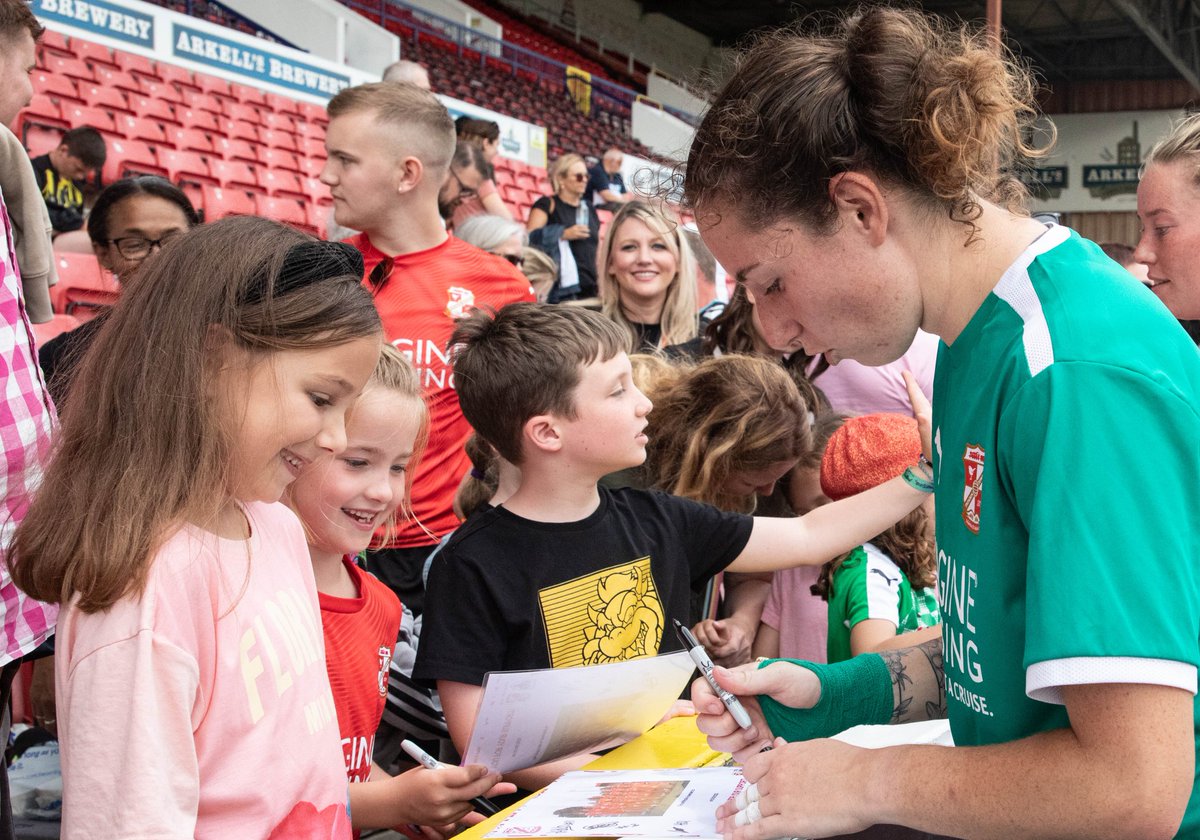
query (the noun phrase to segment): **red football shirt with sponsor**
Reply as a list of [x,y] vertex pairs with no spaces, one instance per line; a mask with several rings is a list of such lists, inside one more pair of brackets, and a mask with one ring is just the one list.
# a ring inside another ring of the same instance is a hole
[[344,562],[359,594],[357,598],[342,598],[318,592],[325,646],[327,670],[335,705],[349,782],[367,781],[371,770],[374,738],[385,706],[390,662],[401,624],[401,603],[390,589],[346,557]]
[[[418,373],[430,412],[429,442],[414,474],[411,501],[416,520],[402,523],[387,546],[404,548],[434,544],[459,524],[451,507],[461,477],[471,468],[464,448],[472,430],[463,416],[454,387],[451,363],[446,346],[457,319],[463,318],[479,305],[498,309],[509,303],[535,299],[527,278],[510,263],[451,236],[434,248],[394,257],[392,271],[379,289],[372,289],[388,340],[408,357]],[[345,241],[362,251],[365,267],[364,281],[387,256],[374,247],[365,232]]]

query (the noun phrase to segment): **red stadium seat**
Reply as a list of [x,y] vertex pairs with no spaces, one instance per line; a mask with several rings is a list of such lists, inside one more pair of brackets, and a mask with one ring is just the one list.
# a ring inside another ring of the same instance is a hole
[[326,133],[325,127],[321,123],[310,122],[301,118],[296,120],[296,126],[295,133],[300,137],[310,138],[320,141],[324,140]]
[[328,239],[328,232],[327,227],[331,212],[331,205],[327,204],[318,204],[309,202],[305,206],[306,213],[308,221],[308,226],[316,231],[318,236],[324,239]]
[[230,82],[225,79],[198,72],[193,75],[193,80],[196,87],[205,92],[219,94],[232,98],[230,87]]
[[518,187],[510,186],[505,188],[502,193],[504,199],[507,203],[515,205],[532,205],[534,198],[525,191]]
[[227,189],[231,187],[241,187],[255,191],[259,189],[257,180],[253,168],[247,163],[240,161],[234,161],[214,159],[209,161],[209,172],[220,186]]
[[267,106],[274,112],[278,114],[287,114],[296,115],[300,113],[297,101],[289,97],[273,93],[267,93],[265,99]]
[[307,176],[315,178],[319,177],[325,165],[326,159],[323,155],[321,157],[300,155],[299,160],[300,172]]
[[266,94],[262,89],[234,83],[231,87],[232,94],[239,102],[266,105]]
[[43,124],[56,126],[69,127],[62,118],[60,105],[55,100],[45,94],[35,93],[28,104],[19,114],[16,125],[21,126],[23,122],[32,120]]
[[111,183],[129,174],[153,174],[166,176],[166,172],[158,163],[156,155],[147,143],[138,140],[114,138],[106,138],[107,146],[107,157],[103,172],[104,183]]
[[32,330],[39,347],[44,345],[52,339],[65,332],[69,332],[79,326],[82,322],[73,315],[55,313],[49,322],[31,324]]
[[181,91],[185,104],[192,109],[204,110],[219,115],[223,115],[223,109],[224,101],[210,94],[189,90]]
[[178,121],[184,128],[194,128],[207,131],[216,132],[220,130],[217,116],[209,111],[180,107],[175,110]]
[[83,61],[75,57],[57,56],[49,56],[46,61],[46,68],[53,73],[64,75],[74,79],[90,82],[95,81],[94,71]]
[[213,135],[212,140],[213,151],[223,159],[228,160],[238,160],[253,164],[259,163],[259,156],[254,145],[247,140],[233,139],[218,135]]
[[262,118],[259,109],[252,105],[240,102],[227,102],[223,112],[227,117],[233,120],[241,120],[256,125],[261,124]]
[[263,144],[269,147],[284,149],[295,152],[297,148],[295,136],[289,132],[265,128],[260,130],[259,135]]
[[72,127],[89,126],[105,132],[116,133],[116,124],[111,114],[101,109],[87,106],[73,106],[62,108],[62,116]]
[[121,69],[127,72],[140,74],[146,76],[160,78],[156,70],[154,61],[146,56],[120,50],[114,50],[114,63]]
[[44,94],[60,100],[68,100],[74,103],[83,104],[75,81],[64,76],[46,71],[35,71],[32,77],[33,88],[35,92]]
[[98,63],[103,65],[116,66],[112,53],[108,47],[76,37],[70,42],[70,51],[78,58],[92,64]]
[[538,181],[531,175],[527,173],[517,174],[514,180],[515,184],[528,192],[532,192],[536,193],[540,192]]
[[196,151],[203,153],[212,153],[214,149],[211,139],[202,131],[196,128],[171,126],[166,131],[168,142],[177,149]]
[[262,115],[262,125],[269,129],[285,131],[291,133],[296,133],[296,122],[291,115],[267,112]]
[[54,30],[46,29],[39,40],[41,46],[46,47],[63,52],[68,52],[69,48],[66,36],[60,32]]
[[128,139],[143,140],[151,144],[167,143],[168,136],[162,125],[152,120],[130,114],[116,114],[114,118],[118,132]]
[[497,167],[494,172],[494,183],[498,186],[510,186],[514,185],[514,180],[511,172]]
[[208,164],[199,152],[184,150],[158,149],[158,160],[161,167],[167,171],[169,179],[177,183],[190,182],[198,184],[215,184],[215,179],[210,176]]
[[68,315],[73,315],[81,321],[90,320],[104,308],[115,303],[119,294],[119,288],[111,274],[102,270],[95,256],[90,254],[60,252],[55,254],[59,282],[50,291],[54,311]]
[[317,204],[328,204],[332,201],[330,192],[330,188],[315,177],[305,176],[301,178],[301,188],[303,192],[308,198],[310,203]]
[[188,89],[197,90],[191,71],[177,65],[158,62],[156,66],[156,75],[164,82]]
[[258,171],[258,183],[272,197],[282,197],[291,198],[302,203],[308,201],[308,195],[303,191],[299,176],[294,172],[261,168]]
[[232,215],[254,215],[256,211],[255,200],[242,189],[225,189],[214,186],[203,186],[201,201],[206,221],[212,221]]
[[323,125],[328,125],[328,116],[324,107],[315,103],[303,102],[298,102],[297,105],[300,114],[306,121]]
[[178,124],[178,118],[170,103],[161,99],[137,94],[128,96],[129,106],[133,113],[147,118],[166,123]]
[[258,127],[254,124],[243,121],[233,120],[226,123],[221,127],[224,134],[228,137],[248,140],[255,143],[259,142],[259,132]]
[[98,84],[139,94],[143,92],[143,84],[131,73],[115,68],[96,66],[95,71]]
[[182,97],[173,84],[166,82],[159,82],[143,81],[143,89],[145,94],[153,98],[176,104],[182,103]]
[[320,140],[308,137],[298,137],[296,140],[297,151],[303,157],[310,157],[324,159],[327,155],[324,140]]
[[80,91],[90,105],[106,109],[113,112],[122,112],[128,114],[134,113],[130,107],[127,94],[123,91],[103,84],[95,85],[83,84]]
[[291,225],[316,235],[320,232],[311,226],[306,213],[300,202],[291,198],[274,198],[260,196],[257,200],[257,207],[258,215]]
[[53,126],[34,120],[27,121],[22,123],[19,115],[16,133],[27,150],[30,157],[37,157],[50,151],[60,144],[65,125]]
[[283,149],[268,147],[261,147],[258,151],[258,161],[270,169],[286,170],[296,173],[300,172],[298,157],[293,153]]

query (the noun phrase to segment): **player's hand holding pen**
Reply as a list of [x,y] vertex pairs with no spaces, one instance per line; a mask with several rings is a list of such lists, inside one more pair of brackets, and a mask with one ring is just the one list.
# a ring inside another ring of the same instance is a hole
[[741,764],[773,743],[774,737],[762,714],[756,695],[767,694],[784,705],[796,708],[810,708],[820,699],[820,684],[815,673],[787,662],[777,662],[760,669],[756,662],[730,669],[715,667],[711,675],[720,687],[737,698],[749,717],[750,727],[740,726],[707,680],[702,677],[692,682],[691,697],[698,715],[697,726],[708,738],[708,743],[714,750],[731,753]]

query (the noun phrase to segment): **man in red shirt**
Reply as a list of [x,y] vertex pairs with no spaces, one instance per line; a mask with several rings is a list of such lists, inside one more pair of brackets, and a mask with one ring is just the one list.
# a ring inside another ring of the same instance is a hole
[[457,320],[479,306],[499,308],[511,302],[534,300],[528,280],[511,264],[448,235],[439,212],[439,192],[444,202],[454,199],[455,189],[471,188],[451,166],[456,141],[454,124],[445,107],[430,93],[408,84],[376,83],[344,89],[329,102],[326,142],[328,158],[320,179],[331,188],[336,224],[363,231],[347,241],[364,253],[365,282],[372,291],[389,341],[409,357],[420,378],[430,411],[429,443],[415,473],[411,499],[416,521],[406,524],[379,549],[368,553],[368,569],[390,586],[416,616],[423,608],[422,566],[433,546],[458,524],[451,505],[458,483],[471,466],[463,449],[471,430],[460,410],[446,344]]

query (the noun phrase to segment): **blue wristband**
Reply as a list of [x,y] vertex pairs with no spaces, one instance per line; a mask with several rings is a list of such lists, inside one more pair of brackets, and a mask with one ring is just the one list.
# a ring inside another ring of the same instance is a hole
[[786,706],[766,695],[759,695],[757,699],[767,724],[775,735],[789,741],[797,741],[829,737],[856,725],[890,723],[893,714],[894,696],[890,672],[882,657],[874,653],[863,654],[846,661],[830,665],[794,659],[768,659],[759,664],[760,669],[776,662],[785,662],[808,669],[816,675],[821,684],[821,697],[811,709],[798,709]]

